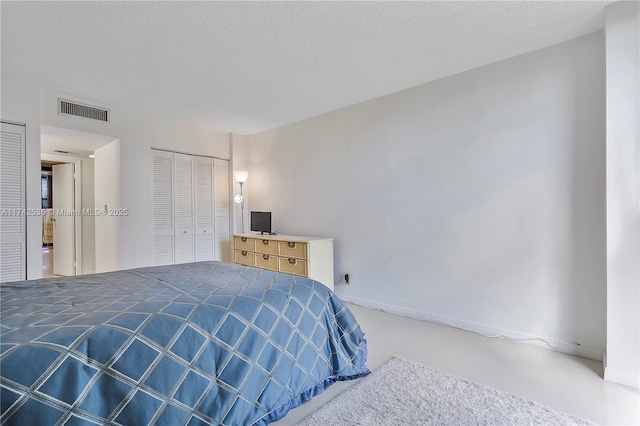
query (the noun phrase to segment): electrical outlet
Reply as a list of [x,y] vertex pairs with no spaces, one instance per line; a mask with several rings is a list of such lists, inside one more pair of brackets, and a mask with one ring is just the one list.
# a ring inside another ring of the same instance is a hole
[[349,285],[350,283],[350,277],[349,273],[345,273],[343,276],[343,277],[345,284]]

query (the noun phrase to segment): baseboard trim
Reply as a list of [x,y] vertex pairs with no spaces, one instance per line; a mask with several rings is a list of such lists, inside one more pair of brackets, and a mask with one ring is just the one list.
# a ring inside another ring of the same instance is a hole
[[640,389],[640,376],[637,376],[613,369],[609,367],[605,366],[604,371],[604,379],[608,381],[632,387]]
[[487,337],[503,338],[509,340],[516,341],[565,353],[599,361],[603,361],[605,352],[599,349],[587,347],[577,344],[564,342],[553,338],[533,335],[512,330],[499,328],[486,325],[428,313],[412,309],[345,295],[341,295],[340,298],[343,302],[350,303],[372,309],[381,310],[390,313],[447,326],[458,328],[467,331],[478,333]]

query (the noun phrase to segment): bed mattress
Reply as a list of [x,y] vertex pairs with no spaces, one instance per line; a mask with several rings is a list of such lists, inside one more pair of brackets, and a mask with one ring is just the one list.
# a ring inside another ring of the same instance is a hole
[[305,278],[219,262],[201,262],[188,264],[144,268],[90,275],[1,284],[0,364],[2,412],[0,423],[13,425],[38,424],[106,424],[138,425],[151,424],[182,425],[214,424],[233,425],[266,424],[282,417],[292,408],[320,393],[337,380],[353,379],[370,373],[366,366],[366,340],[355,318],[333,292],[318,282]]

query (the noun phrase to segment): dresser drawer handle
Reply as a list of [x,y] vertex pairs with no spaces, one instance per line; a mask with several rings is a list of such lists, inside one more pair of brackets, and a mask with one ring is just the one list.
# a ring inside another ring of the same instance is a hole
[[247,242],[247,237],[241,237],[241,241],[243,242]]
[[244,250],[242,251],[241,252],[242,256],[245,256],[246,257],[248,253],[248,252]]
[[262,242],[264,245],[269,245],[270,241],[268,240],[263,239]]
[[288,258],[288,263],[292,265],[296,265],[297,261],[297,259],[292,258]]
[[295,248],[296,244],[295,242],[287,242],[287,246],[290,248]]
[[264,260],[268,261],[270,257],[268,254],[263,254],[263,256],[262,256]]

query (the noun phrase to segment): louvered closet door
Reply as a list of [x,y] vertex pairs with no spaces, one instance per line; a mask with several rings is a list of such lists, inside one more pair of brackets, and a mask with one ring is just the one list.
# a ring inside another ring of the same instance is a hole
[[205,157],[196,157],[193,157],[194,166],[195,194],[195,261],[210,261],[214,259],[214,223],[213,168],[213,159]]
[[25,207],[25,159],[24,155],[25,149],[25,126],[2,123],[0,131],[0,210],[2,214],[0,214],[0,282],[23,280],[26,279],[26,242],[25,215],[22,211]]
[[194,261],[194,165],[193,156],[174,153],[174,219],[175,223],[174,227],[175,231],[174,260],[175,263],[185,263]]
[[229,162],[226,160],[214,159],[214,199],[215,215],[214,219],[215,229],[215,260],[229,262],[231,257],[230,252],[230,214],[229,191]]
[[153,150],[153,180],[154,184],[153,197],[153,259],[155,265],[165,265],[174,263],[174,235],[173,212],[173,154],[169,152],[159,151]]

